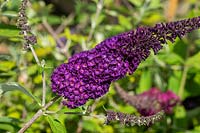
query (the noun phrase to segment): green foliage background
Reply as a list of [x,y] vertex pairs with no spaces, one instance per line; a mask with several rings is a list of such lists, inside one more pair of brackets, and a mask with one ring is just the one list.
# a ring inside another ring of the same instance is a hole
[[[173,11],[169,6],[169,0],[105,0],[103,4],[103,8],[97,18],[95,17],[96,13],[98,0],[74,0],[64,1],[60,1],[61,5],[51,4],[46,4],[41,0],[31,0],[31,4],[27,11],[32,31],[37,37],[38,43],[34,47],[40,60],[44,59],[46,63],[45,68],[47,87],[47,95],[46,102],[56,95],[51,92],[50,83],[50,75],[54,68],[60,64],[67,61],[66,57],[56,45],[56,40],[45,28],[43,24],[47,22],[55,31],[61,24],[65,24],[63,31],[58,34],[58,37],[63,37],[67,38],[66,48],[63,50],[70,54],[84,50],[91,49],[97,44],[108,37],[115,35],[122,32],[134,29],[140,26],[152,26],[156,23],[170,21],[166,15]],[[36,112],[40,107],[40,103],[42,96],[42,78],[41,74],[42,68],[38,67],[30,51],[23,51],[22,36],[19,35],[19,30],[16,26],[18,11],[20,4],[20,0],[0,0],[0,97],[0,132],[17,132]],[[181,101],[192,96],[200,96],[200,30],[197,30],[182,39],[177,39],[175,43],[166,46],[156,55],[152,55],[144,62],[142,62],[136,72],[117,82],[127,91],[138,94],[143,92],[153,87],[157,87],[164,91],[170,89],[181,97]],[[41,117],[29,128],[27,132],[33,133],[46,132],[65,132],[72,133],[76,132],[91,133],[119,133],[144,132],[148,133],[173,132],[183,133],[181,132],[195,133],[200,132],[200,106],[188,111],[181,105],[175,106],[173,115],[167,115],[164,120],[149,127],[128,127],[115,123],[108,125],[104,125],[104,119],[98,117],[63,114],[66,112],[83,112],[85,108],[71,109],[63,107],[59,100],[49,108],[47,114]],[[139,114],[136,109],[122,102],[119,98],[112,85],[109,92],[97,101],[91,101],[86,104],[95,106],[95,109],[91,115],[105,115],[105,108],[132,114]],[[178,7],[174,15],[174,20],[196,17],[200,15],[200,2],[197,0],[182,0],[178,2]],[[94,30],[92,38],[88,41],[88,36],[92,28],[94,25]],[[57,11],[60,5],[69,10],[65,11]]]

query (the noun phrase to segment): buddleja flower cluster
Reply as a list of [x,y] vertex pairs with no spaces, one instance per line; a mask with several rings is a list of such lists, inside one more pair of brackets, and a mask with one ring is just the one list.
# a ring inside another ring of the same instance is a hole
[[20,34],[23,35],[25,41],[24,44],[24,49],[27,50],[30,46],[31,45],[35,44],[36,43],[37,43],[36,35],[35,37],[31,32],[31,28],[28,24],[27,20],[26,9],[28,2],[28,0],[22,0],[22,1],[19,13],[17,25],[21,30]]
[[149,90],[137,95],[130,95],[117,84],[115,84],[115,87],[116,91],[122,100],[127,103],[134,107],[139,111],[142,116],[150,116],[155,114],[161,111],[162,110],[167,114],[171,114],[174,106],[178,103],[180,102],[180,100],[178,96],[170,90],[165,91],[167,92],[162,92],[161,90],[157,88],[153,88],[149,89]]
[[51,77],[52,86],[52,90],[59,95],[67,99],[68,100],[63,103],[70,108],[75,108],[82,105],[86,103],[88,99],[95,99],[105,94],[108,90],[111,83],[112,82],[122,78],[127,74],[132,74],[137,68],[141,61],[146,59],[149,56],[151,48],[155,54],[162,48],[162,44],[166,44],[168,40],[174,42],[177,37],[182,37],[186,34],[200,27],[200,17],[195,17],[197,18],[188,19],[174,22],[157,24],[153,27],[141,27],[134,31],[131,31],[120,34],[107,39],[100,43],[94,48],[90,50],[82,52],[71,57],[67,63],[62,64],[55,69]]

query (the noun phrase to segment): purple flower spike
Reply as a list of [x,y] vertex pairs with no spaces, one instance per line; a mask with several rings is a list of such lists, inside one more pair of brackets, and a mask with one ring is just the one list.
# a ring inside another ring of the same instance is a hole
[[183,37],[187,33],[200,27],[200,17],[195,17],[197,18],[188,19],[174,22],[157,24],[153,27],[145,27],[139,28],[135,31],[131,31],[120,34],[107,39],[100,43],[94,48],[88,51],[84,51],[80,53],[76,54],[69,59],[68,63],[62,64],[55,69],[51,77],[52,86],[52,90],[59,95],[67,99],[68,100],[63,103],[70,108],[74,108],[85,104],[88,99],[95,99],[105,94],[108,90],[111,83],[112,82],[122,78],[127,74],[132,74],[137,68],[141,61],[146,59],[149,56],[151,48],[155,54],[162,48],[162,44],[167,43],[167,39],[173,43],[176,37]]

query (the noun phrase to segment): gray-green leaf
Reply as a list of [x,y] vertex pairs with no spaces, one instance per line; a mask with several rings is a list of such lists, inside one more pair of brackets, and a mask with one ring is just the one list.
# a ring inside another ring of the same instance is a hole
[[31,92],[28,91],[23,87],[17,83],[15,82],[8,82],[6,83],[0,83],[0,98],[5,92],[10,91],[12,91],[17,90],[22,92],[33,99],[34,100],[39,104],[40,102],[40,100],[34,96]]

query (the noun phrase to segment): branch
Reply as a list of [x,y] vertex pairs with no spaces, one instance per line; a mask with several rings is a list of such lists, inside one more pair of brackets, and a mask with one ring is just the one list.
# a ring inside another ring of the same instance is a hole
[[62,24],[56,29],[55,33],[58,34],[62,32],[66,26],[70,24],[70,23],[74,18],[75,15],[73,13],[69,15],[66,20],[64,20]]
[[39,60],[37,55],[32,45],[36,44],[37,42],[36,36],[33,35],[30,31],[31,31],[31,27],[29,26],[27,22],[27,18],[28,18],[26,14],[27,3],[30,1],[26,0],[22,0],[22,2],[20,8],[18,20],[17,25],[21,30],[20,34],[22,34],[24,38],[24,48],[27,49],[29,48],[31,51],[38,66],[42,66],[43,69],[42,74],[43,88],[42,101],[42,105],[43,107],[37,111],[35,115],[26,123],[25,124],[19,131],[19,133],[22,133],[26,131],[39,117],[45,113],[46,109],[50,107],[60,96],[57,96],[52,99],[49,103],[45,104],[46,90],[46,84],[45,79],[44,66],[45,64],[44,59],[40,64],[40,60]]
[[185,65],[183,72],[183,73],[180,85],[178,95],[181,99],[182,98],[184,90],[184,89],[186,82],[187,77],[187,73],[189,69],[189,66]]
[[87,38],[87,43],[91,40],[93,36],[94,30],[96,27],[96,23],[99,16],[103,7],[103,4],[104,0],[99,0],[98,4],[97,2],[97,7],[96,14],[94,20],[91,20],[91,28],[88,39]]
[[[184,88],[186,83],[188,70],[189,70],[189,66],[185,63],[187,62],[185,62],[182,76],[179,89],[178,91],[178,95],[180,98],[181,100],[183,95],[184,91]],[[186,61],[189,56],[190,49],[188,47],[186,53],[186,59],[185,57]]]
[[115,82],[114,84],[114,88],[118,94],[121,99],[126,103],[131,104],[129,105],[135,106],[135,102],[136,100],[137,102],[136,97],[135,95],[129,95],[119,84]]
[[46,105],[45,104],[46,94],[46,81],[45,83],[46,78],[44,69],[45,65],[45,61],[43,60],[42,59],[41,65],[43,70],[42,71],[42,81],[43,85],[42,94],[42,106]]
[[31,44],[29,44],[29,48],[30,48],[34,58],[38,66],[40,66],[41,65],[38,57],[37,54],[36,54],[34,49]]
[[126,103],[136,108],[137,109],[142,107],[140,106],[143,106],[141,102],[141,98],[137,97],[137,95],[132,95],[127,93],[119,84],[115,82],[114,84],[114,88],[118,94],[121,99]]
[[[60,40],[58,36],[54,31],[52,27],[50,26],[46,20],[44,20],[43,23],[43,25],[52,36],[58,43],[63,49],[65,46],[65,44]],[[69,53],[66,51],[63,52],[65,56],[69,59],[70,57]]]
[[19,133],[24,133],[37,119],[41,116],[42,116],[46,109],[47,109],[61,97],[59,96],[57,96],[55,97],[42,108],[38,110],[36,114],[26,123],[24,125],[18,132]]

